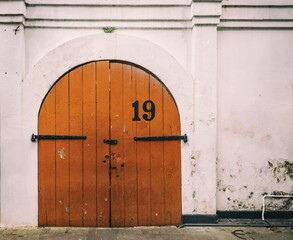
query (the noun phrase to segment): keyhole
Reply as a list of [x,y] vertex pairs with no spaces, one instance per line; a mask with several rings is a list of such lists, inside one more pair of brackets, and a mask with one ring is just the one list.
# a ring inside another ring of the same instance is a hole
[[124,168],[125,164],[123,162],[121,165],[121,168]]

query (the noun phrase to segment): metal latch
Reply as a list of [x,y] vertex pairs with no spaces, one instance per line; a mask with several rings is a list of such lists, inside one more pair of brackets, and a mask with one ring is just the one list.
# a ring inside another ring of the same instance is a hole
[[118,144],[118,140],[109,139],[105,139],[102,141],[106,144],[113,145],[117,145]]

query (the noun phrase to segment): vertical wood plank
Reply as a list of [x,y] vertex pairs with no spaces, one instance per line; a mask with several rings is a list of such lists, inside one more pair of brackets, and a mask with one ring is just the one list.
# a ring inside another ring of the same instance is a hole
[[123,121],[124,143],[124,159],[125,165],[124,170],[124,179],[125,219],[125,226],[138,226],[137,207],[137,173],[136,150],[136,144],[133,139],[136,135],[136,122],[132,121],[133,116],[134,112],[133,110],[132,103],[136,101],[136,84],[135,79],[132,75],[132,70],[133,68],[129,65],[124,64],[123,67]]
[[[69,204],[69,140],[57,140],[56,143],[56,207],[56,226],[69,226],[69,214],[68,210]],[[68,95],[68,75],[66,75],[57,82],[54,88],[56,89],[56,135],[69,135],[69,128]]]
[[[137,147],[136,151],[137,155],[137,171],[138,193],[138,225],[142,226],[151,225],[151,214],[150,177],[150,142],[137,142]],[[145,101],[149,99],[149,75],[141,69],[136,68],[135,71],[136,90],[137,94],[137,100],[139,104],[139,115],[142,121],[137,121],[137,136],[149,136],[149,122],[144,120],[143,119],[143,115],[142,106]]]
[[[164,162],[165,202],[165,225],[179,225],[181,222],[181,156],[180,151],[181,141],[164,141]],[[174,101],[170,94],[165,88],[163,93],[164,99],[163,98],[164,104],[164,133],[166,136],[171,135],[180,135],[180,124],[178,111]]]
[[[165,211],[164,206],[165,202],[165,193],[164,170],[164,163],[163,150],[164,148],[163,141],[159,141],[157,142],[150,142],[151,164],[151,214],[152,220],[151,224],[155,226],[164,225]],[[152,76],[150,76],[150,99],[154,102],[155,106],[155,117],[150,123],[150,136],[163,136],[163,87],[161,82],[160,82]]]
[[97,180],[96,179],[97,168],[96,159],[96,91],[95,62],[83,65],[83,130],[83,134],[88,138],[83,141],[83,180],[84,184],[83,191],[83,218],[84,226],[91,227],[96,226],[96,216],[97,218],[96,209],[97,189],[96,184]]
[[111,129],[110,138],[113,139],[118,140],[118,145],[111,145],[111,226],[113,227],[124,226],[124,176],[123,172],[124,168],[124,160],[123,149],[124,145],[123,132],[123,98],[122,63],[110,63],[110,109]]
[[103,139],[108,139],[110,138],[109,134],[110,130],[109,121],[110,121],[109,116],[109,61],[102,61],[96,62],[97,92],[97,216],[97,225],[100,227],[110,227],[110,179],[109,175],[110,161],[110,149],[109,145],[103,143]]
[[[70,211],[70,226],[83,226],[83,210],[82,206],[83,198],[83,153],[82,155],[83,147],[83,141],[70,141]],[[69,73],[69,103],[70,125],[70,130],[69,128],[70,135],[82,135],[82,66]]]
[[[38,201],[39,207],[39,212],[38,216],[39,220],[39,226],[55,226],[55,141],[38,141],[39,164],[38,168],[39,174],[39,197]],[[55,88],[52,88],[48,94],[42,106],[39,116],[39,134],[55,135]]]

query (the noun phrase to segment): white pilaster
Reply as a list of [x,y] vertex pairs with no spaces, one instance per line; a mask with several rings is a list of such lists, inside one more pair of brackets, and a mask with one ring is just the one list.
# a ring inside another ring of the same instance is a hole
[[221,13],[221,1],[214,1],[194,0],[192,5],[193,15],[192,42],[192,49],[191,70],[194,80],[194,149],[190,157],[190,162],[192,170],[191,175],[193,191],[189,192],[192,194],[192,214],[216,214],[216,190],[217,186],[216,179],[217,179],[216,172],[216,133],[217,97],[216,93],[217,85],[217,26]]
[[[0,80],[0,113],[1,117],[0,128],[0,140],[1,150],[0,154],[1,166],[1,225],[24,225],[27,223],[21,222],[17,222],[18,216],[29,214],[26,210],[30,208],[18,208],[19,205],[28,206],[30,203],[23,200],[25,195],[29,194],[26,190],[27,187],[24,180],[27,175],[28,163],[23,160],[23,155],[21,145],[22,122],[21,119],[21,99],[22,95],[21,90],[22,81],[25,73],[25,64],[24,23],[25,5],[23,1],[3,1],[0,5],[0,12],[3,12],[2,17],[2,22],[0,26]],[[5,17],[9,18],[6,25],[5,21]],[[24,210],[19,213],[19,209]]]

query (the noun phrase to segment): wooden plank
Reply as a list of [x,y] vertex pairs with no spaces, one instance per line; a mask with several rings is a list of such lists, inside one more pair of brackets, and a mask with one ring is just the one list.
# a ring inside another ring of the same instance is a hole
[[124,171],[124,195],[125,203],[124,201],[125,217],[125,226],[138,226],[137,207],[137,173],[136,150],[136,143],[132,140],[136,135],[136,122],[132,121],[133,116],[133,112],[132,103],[136,101],[136,84],[135,79],[132,75],[132,70],[133,68],[129,65],[124,64],[123,67],[123,116],[124,148],[124,160],[125,164]]
[[[138,192],[138,225],[143,226],[151,225],[151,215],[150,178],[150,142],[137,142],[137,147],[136,151],[137,155],[137,170]],[[138,114],[141,120],[136,122],[137,124],[137,136],[149,136],[149,122],[143,119],[143,115],[142,106],[145,101],[149,100],[149,75],[141,69],[135,68],[134,73],[136,84],[136,92],[137,94],[136,99],[138,102]]]
[[[56,152],[55,150],[56,160],[56,226],[69,226],[69,215],[68,211],[69,203],[69,140],[57,140],[56,143]],[[69,102],[68,95],[68,75],[66,75],[55,84],[56,95],[56,135],[69,135],[69,117],[68,106]]]
[[96,209],[97,202],[96,197],[97,193],[96,182],[97,167],[96,158],[96,96],[96,76],[95,63],[93,62],[83,66],[83,130],[83,134],[88,138],[83,141],[83,174],[84,180],[83,195],[83,218],[84,226],[91,227],[96,226],[96,216],[97,218]]
[[124,168],[124,160],[123,149],[124,145],[123,132],[123,92],[122,63],[110,63],[110,111],[111,127],[110,138],[113,139],[118,140],[118,145],[111,145],[111,211],[111,227],[119,227],[124,226],[124,176],[123,172]]
[[[38,141],[38,162],[39,160],[38,168],[39,192],[38,203],[39,207],[38,216],[39,226],[55,226],[55,141]],[[38,134],[50,134],[55,135],[55,88],[53,88],[46,97],[41,108],[39,116],[39,128]]]
[[97,225],[100,227],[110,227],[110,179],[109,175],[110,161],[110,146],[103,143],[104,139],[110,139],[109,131],[110,133],[109,118],[109,61],[101,61],[96,63],[97,90],[97,216]]
[[[151,225],[157,226],[164,225],[165,215],[164,217],[165,211],[165,193],[164,170],[164,159],[163,154],[164,150],[164,146],[162,140],[157,142],[150,142],[151,168],[151,214],[152,220]],[[163,136],[163,88],[162,83],[152,76],[150,76],[150,99],[154,102],[155,106],[155,117],[150,123],[150,136]]]
[[[181,155],[180,151],[181,143],[180,141],[164,141],[164,162],[165,202],[165,225],[177,225],[181,224]],[[164,135],[180,135],[180,125],[179,114],[176,105],[168,91],[164,89],[163,97],[164,105]]]
[[[70,226],[83,226],[83,208],[82,204],[83,200],[83,153],[82,155],[83,147],[83,143],[80,139],[76,141],[70,141],[70,211]],[[70,118],[69,131],[70,135],[82,135],[82,67],[79,67],[69,73],[69,112]]]

